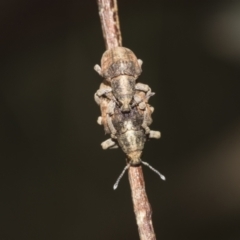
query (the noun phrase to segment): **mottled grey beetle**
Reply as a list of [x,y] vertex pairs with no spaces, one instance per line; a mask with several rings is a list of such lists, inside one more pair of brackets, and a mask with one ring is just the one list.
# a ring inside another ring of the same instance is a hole
[[148,85],[140,83],[136,83],[136,80],[142,71],[141,67],[143,62],[135,56],[135,55],[130,49],[123,47],[116,47],[106,51],[103,55],[101,61],[101,68],[99,65],[95,65],[94,68],[105,80],[104,84],[101,84],[100,88],[95,94],[95,99],[98,104],[100,102],[99,98],[107,93],[112,92],[113,98],[112,98],[121,108],[121,112],[129,112],[132,106],[138,104],[143,100],[136,95],[136,91],[142,91],[150,97],[152,95],[151,90]]
[[[105,121],[105,125],[106,123],[108,128],[108,133],[110,133],[112,137],[106,141],[102,143],[103,149],[111,148],[118,144],[126,155],[127,155],[128,161],[131,165],[137,165],[141,163],[141,160],[140,160],[145,143],[147,138],[160,138],[160,132],[156,131],[150,131],[149,136],[146,135],[143,128],[142,129],[142,124],[144,120],[144,112],[137,107],[132,108],[132,110],[128,113],[123,113],[118,107],[114,107],[114,114],[110,117],[107,113],[107,121]],[[151,111],[149,106],[146,107],[148,114],[149,120],[147,124],[148,126],[152,123],[151,116]]]
[[155,131],[149,130],[149,134],[147,135],[142,127],[143,123],[146,119],[144,116],[147,111],[148,119],[146,123],[145,123],[148,127],[152,121],[151,116],[153,109],[148,103],[143,111],[137,106],[133,107],[129,113],[122,112],[118,106],[115,106],[112,113],[109,113],[108,109],[111,101],[107,97],[102,97],[100,106],[101,108],[102,116],[98,118],[98,123],[103,125],[106,133],[111,134],[111,138],[105,141],[101,144],[103,149],[112,149],[120,147],[126,155],[128,164],[118,179],[114,187],[115,190],[118,185],[119,181],[128,167],[138,165],[142,163],[148,166],[154,171],[164,180],[166,179],[163,175],[153,168],[147,163],[142,161],[141,157],[145,142],[148,138],[152,138],[159,139],[161,135],[159,131]]

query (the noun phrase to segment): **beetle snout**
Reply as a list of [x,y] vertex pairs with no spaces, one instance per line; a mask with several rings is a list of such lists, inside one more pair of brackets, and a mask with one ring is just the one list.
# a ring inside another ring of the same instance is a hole
[[119,99],[119,100],[121,104],[121,111],[124,112],[130,112],[131,110],[131,103],[130,105],[131,99],[127,98],[121,98],[123,99]]
[[130,112],[131,108],[129,104],[128,103],[124,103],[121,107],[121,111],[124,112]]
[[140,164],[141,163],[141,159],[142,151],[137,150],[137,151],[132,152],[128,154],[127,154],[129,162],[132,166],[135,166]]

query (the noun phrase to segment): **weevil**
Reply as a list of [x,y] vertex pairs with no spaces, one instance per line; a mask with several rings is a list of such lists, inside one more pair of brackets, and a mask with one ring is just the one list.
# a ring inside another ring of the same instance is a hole
[[144,111],[138,105],[133,107],[130,112],[126,113],[122,112],[120,108],[115,104],[113,110],[111,105],[113,101],[105,97],[102,97],[100,106],[101,108],[102,116],[98,118],[98,123],[104,126],[105,132],[111,135],[111,138],[108,139],[101,144],[103,149],[112,149],[120,147],[126,155],[128,164],[127,165],[114,186],[114,189],[116,189],[121,178],[126,170],[130,166],[134,166],[138,165],[142,163],[148,166],[154,171],[165,181],[165,177],[155,169],[147,163],[142,161],[141,158],[145,143],[147,139],[152,138],[159,139],[162,134],[158,131],[154,131],[149,129],[149,134],[146,134],[142,126],[145,120],[147,128],[152,122],[151,116],[153,109],[147,102]]
[[[107,119],[106,123],[108,126],[111,137],[112,138],[102,143],[102,147],[105,149],[114,147],[114,145],[118,145],[123,151],[127,156],[128,161],[130,165],[137,165],[141,163],[141,157],[145,142],[146,142],[147,138],[156,138],[156,139],[160,138],[160,132],[150,130],[148,135],[146,135],[144,129],[142,128],[142,124],[144,120],[144,114],[142,110],[137,107],[132,108],[129,113],[124,113],[117,107],[115,106],[113,115],[109,116],[107,113]],[[151,111],[149,106],[147,106],[148,118],[147,127],[152,123],[151,116]]]
[[141,83],[136,83],[137,78],[138,78],[142,71],[141,67],[143,62],[135,56],[135,55],[130,49],[123,47],[116,47],[105,51],[101,59],[101,68],[99,65],[95,65],[94,68],[104,79],[104,83],[100,85],[100,89],[95,93],[95,99],[97,103],[100,101],[99,98],[111,92],[112,92],[113,99],[120,108],[122,112],[129,112],[134,105],[138,104],[144,100],[139,97],[140,96],[135,93],[140,91],[145,92],[148,98],[153,95],[149,86]]

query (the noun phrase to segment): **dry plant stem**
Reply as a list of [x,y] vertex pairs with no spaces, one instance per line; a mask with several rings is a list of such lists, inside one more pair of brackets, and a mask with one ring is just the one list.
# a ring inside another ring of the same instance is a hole
[[[149,203],[145,189],[145,185],[144,178],[141,166],[135,167],[129,166],[129,178],[132,195],[133,205],[139,232],[140,240],[155,240],[156,238],[154,231],[151,217],[152,213],[150,203]],[[105,40],[106,50],[114,47],[122,46],[122,40],[119,21],[117,4],[117,0],[97,0],[104,39]]]
[[97,0],[98,5],[99,9],[99,13],[102,27],[103,35],[105,41],[106,49],[109,49],[115,47],[122,46],[122,41],[120,27],[118,13],[117,0]]
[[143,167],[140,166],[136,167],[130,167],[129,170],[129,180],[132,192],[132,197],[134,208],[134,210],[136,218],[139,231],[140,239],[143,240],[155,240],[156,238],[154,231],[151,217],[152,213],[150,203],[149,203],[145,189],[144,177],[143,176],[142,168]]

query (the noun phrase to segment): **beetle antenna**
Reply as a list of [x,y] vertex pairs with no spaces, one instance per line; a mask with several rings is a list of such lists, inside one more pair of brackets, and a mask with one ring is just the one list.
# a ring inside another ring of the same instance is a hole
[[126,165],[122,172],[115,183],[113,187],[114,190],[116,190],[120,181],[124,174],[127,169],[129,168],[130,164]]
[[167,178],[163,175],[157,170],[150,165],[149,164],[149,163],[142,161],[140,162],[145,165],[146,166],[147,166],[153,171],[160,176],[161,179],[165,181],[166,179]]

